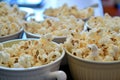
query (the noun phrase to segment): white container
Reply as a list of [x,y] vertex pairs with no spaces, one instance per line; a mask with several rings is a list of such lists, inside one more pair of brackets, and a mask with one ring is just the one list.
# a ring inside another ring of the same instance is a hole
[[[66,80],[66,75],[63,71],[59,71],[59,68],[61,61],[65,54],[64,49],[62,52],[62,55],[57,59],[51,63],[45,64],[47,65],[42,65],[38,67],[22,68],[11,68],[1,67],[0,65],[0,80],[56,80],[54,79],[61,80]],[[6,48],[6,46],[10,46],[14,44],[15,43],[17,43],[24,40],[20,39],[17,39],[15,40],[14,40],[3,42],[3,44]],[[34,38],[33,40],[35,40]]]
[[85,60],[81,58],[79,58],[73,55],[67,51],[67,54],[68,62],[71,74],[74,80],[120,80],[120,74],[119,76],[120,72],[120,61],[106,62],[98,62]]

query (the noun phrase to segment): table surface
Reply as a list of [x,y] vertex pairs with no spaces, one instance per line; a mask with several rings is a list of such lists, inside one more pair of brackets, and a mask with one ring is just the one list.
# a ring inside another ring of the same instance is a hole
[[[101,0],[44,0],[44,1],[43,5],[39,8],[37,8],[29,9],[24,7],[20,7],[20,9],[24,10],[30,13],[35,13],[36,15],[36,19],[42,20],[43,19],[42,15],[43,17],[43,13],[45,9],[52,7],[52,8],[56,8],[61,6],[66,3],[67,4],[69,5],[67,6],[72,6],[76,5],[79,9],[83,9],[90,6],[94,4],[98,4],[98,7],[94,8],[95,12],[95,16],[103,16],[103,9]],[[70,72],[68,65],[62,65],[61,67],[60,65],[60,70],[63,70],[67,75],[67,80],[73,80],[71,75]],[[23,39],[26,39],[25,33],[23,36]]]

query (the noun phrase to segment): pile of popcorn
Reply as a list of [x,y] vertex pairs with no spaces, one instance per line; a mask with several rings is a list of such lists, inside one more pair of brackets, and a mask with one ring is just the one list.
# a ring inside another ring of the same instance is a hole
[[[111,30],[109,31],[114,31],[118,33],[120,32],[120,17],[118,16],[112,17],[108,14],[106,13],[103,17],[101,16],[97,16],[95,17],[93,16],[90,18],[89,19],[86,24],[87,24],[87,28],[88,27],[91,29],[97,27],[95,28],[100,27],[101,27]],[[109,28],[108,29],[108,27],[109,27]]]
[[111,61],[115,61],[120,60],[120,22],[119,24],[120,20],[120,17],[111,17],[107,15],[104,16],[106,17],[95,17],[91,19],[93,20],[89,21],[89,25],[91,29],[92,30],[86,31],[84,31],[80,33],[75,32],[71,34],[72,35],[68,38],[67,39],[65,43],[64,41],[64,46],[66,50],[70,53],[75,56],[86,60],[97,61],[104,62]]
[[89,17],[94,15],[94,12],[93,8],[89,7],[85,9],[77,9],[77,7],[75,6],[68,7],[68,6],[69,5],[65,4],[64,5],[58,8],[49,8],[45,10],[44,14],[48,16],[51,16],[56,17],[61,15],[62,16],[68,16],[72,15],[76,17],[77,18],[85,19],[89,18]]
[[71,34],[71,32],[77,32],[75,31],[80,32],[83,30],[84,26],[84,21],[80,19],[78,19],[73,16],[60,16],[57,18],[47,18],[42,22],[38,22],[34,21],[26,22],[25,27],[25,29],[26,31],[31,33],[34,34],[40,35],[49,34],[49,33],[53,35],[54,36],[65,36],[65,37]]
[[26,16],[26,12],[20,11],[17,6],[18,5],[13,5],[12,7],[8,4],[4,2],[0,2],[0,37],[12,34],[18,32],[24,24],[23,25],[25,14]]
[[50,63],[51,63],[60,57],[63,51],[62,46],[55,44],[57,43],[52,42],[52,37],[50,33],[49,35],[43,36],[38,40],[30,40],[24,41],[24,40],[14,44],[9,47],[4,47],[2,43],[0,45],[0,66],[2,66],[12,68],[26,68],[38,66],[44,65]]

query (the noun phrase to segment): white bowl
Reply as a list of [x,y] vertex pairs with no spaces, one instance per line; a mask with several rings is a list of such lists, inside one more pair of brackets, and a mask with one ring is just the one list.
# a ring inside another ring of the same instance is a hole
[[19,31],[13,34],[8,35],[0,37],[0,42],[6,41],[9,40],[22,38],[23,33],[24,31],[22,27]]
[[[66,74],[62,71],[60,71],[58,70],[60,65],[61,61],[65,54],[64,50],[63,49],[62,55],[57,59],[51,63],[47,63],[49,64],[42,65],[38,67],[22,68],[11,68],[1,67],[0,65],[0,80],[53,80],[57,78],[57,80],[66,80]],[[15,39],[17,40],[12,40],[4,42],[3,43],[4,46],[7,47],[5,46],[10,46],[21,41],[24,41],[21,39]],[[34,39],[26,39],[29,40],[36,40]]]
[[120,80],[120,75],[119,77],[120,71],[120,61],[106,62],[98,62],[85,60],[81,58],[79,58],[71,54],[70,52],[66,51],[67,53],[68,62],[71,74],[74,80]]

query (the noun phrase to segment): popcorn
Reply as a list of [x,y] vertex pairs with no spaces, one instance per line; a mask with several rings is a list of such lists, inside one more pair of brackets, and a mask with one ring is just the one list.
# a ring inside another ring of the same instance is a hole
[[52,59],[52,61],[57,58],[60,57],[60,52],[56,51],[52,51],[48,56],[51,61]]
[[24,68],[31,67],[33,64],[33,57],[32,56],[27,54],[24,54],[20,56],[18,60],[18,63],[24,67]]
[[108,44],[112,43],[112,42],[109,36],[106,35],[106,37],[101,38],[98,43],[101,44]]
[[43,38],[47,39],[47,41],[52,41],[53,39],[53,37],[51,33],[49,33],[44,36],[40,36]]
[[0,51],[0,64],[5,64],[9,62],[10,58],[10,54],[6,53],[7,52]]
[[111,56],[108,55],[104,57],[106,58],[103,59],[103,61],[114,61],[114,58]]
[[24,18],[24,17],[26,13],[27,12],[21,11],[20,11],[17,5],[13,5],[12,7],[8,4],[4,2],[0,2],[0,16],[7,16],[5,15],[13,14],[19,16],[19,18]]
[[88,47],[88,49],[89,47],[92,53],[90,54],[94,57],[98,56],[99,55],[98,51],[98,47],[94,44],[89,44]]
[[120,17],[112,17],[107,14],[106,13],[104,17],[92,17],[88,20],[87,24],[88,23],[91,29],[92,30],[87,31],[83,31],[80,33],[79,33],[72,31],[71,36],[68,37],[66,41],[65,41],[63,45],[64,45],[65,50],[71,54],[79,58],[86,59],[84,60],[96,61],[103,62],[112,61],[116,61],[120,60],[120,37],[119,30],[120,32],[119,23]]
[[22,27],[24,26],[24,18],[26,14],[25,12],[19,10],[17,6],[15,5],[14,4],[12,8],[9,4],[8,4],[4,2],[0,2],[0,37],[8,35],[13,34],[19,31],[21,28]]
[[50,63],[57,59],[61,56],[62,50],[62,46],[60,46],[56,44],[51,41],[52,37],[51,39],[52,36],[49,34],[44,36],[43,36],[39,39],[41,40],[35,40],[21,41],[18,43],[14,44],[10,47],[6,47],[2,46],[3,44],[1,43],[2,50],[1,48],[0,51],[0,66],[3,66],[13,68],[26,68],[30,67],[39,66]]
[[52,17],[63,16],[68,16],[72,15],[76,17],[77,18],[86,19],[93,15],[94,15],[94,11],[93,8],[89,7],[85,9],[77,9],[77,7],[75,6],[68,7],[67,3],[66,5],[65,3],[64,5],[58,8],[53,9],[55,8],[49,8],[45,10],[44,14],[48,16],[54,16]]
[[[11,68],[27,68],[37,66],[39,66],[50,63],[54,61],[60,57],[62,53],[63,48],[61,47],[63,46],[60,46],[51,41],[51,37],[52,37],[50,34],[48,35],[43,36],[39,39],[41,40],[34,40],[20,41],[19,43],[13,44],[13,45],[9,47],[4,47],[4,45],[2,49],[0,49],[0,66],[5,66]],[[1,45],[2,47],[2,42]]]
[[25,29],[28,33],[29,32],[33,34],[36,34],[41,36],[42,35],[49,34],[53,35],[53,37],[59,36],[57,37],[62,36],[68,37],[67,36],[69,35],[73,32],[78,32],[78,33],[82,31],[84,26],[84,21],[80,19],[78,19],[73,16],[60,16],[57,18],[52,19],[50,18],[46,18],[44,21],[40,22],[30,21],[32,22],[26,22],[25,25]]
[[[108,14],[106,13],[103,17],[99,16],[93,17],[95,16],[90,17],[90,18],[87,22],[87,27],[92,29],[101,27],[105,29],[109,29],[108,30],[110,33],[112,31],[113,33],[113,31],[119,33],[120,27],[120,22],[119,24],[120,18],[120,17],[112,17]],[[108,28],[108,27],[109,27],[110,28]]]
[[23,66],[18,63],[16,63],[12,66],[14,66],[14,68],[25,68]]
[[3,44],[0,43],[0,50],[3,49]]
[[83,59],[88,60],[94,61],[94,57],[91,55],[89,55]]
[[79,57],[82,57],[82,50],[80,49],[72,49],[72,54]]

